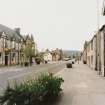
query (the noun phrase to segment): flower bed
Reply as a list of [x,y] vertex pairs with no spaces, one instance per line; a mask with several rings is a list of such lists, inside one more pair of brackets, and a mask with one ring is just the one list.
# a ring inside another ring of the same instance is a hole
[[52,100],[54,101],[59,95],[62,90],[61,88],[61,84],[65,81],[61,78],[56,76],[54,76],[51,74],[44,74],[40,75],[37,79],[31,80],[26,81],[28,82],[21,83],[19,86],[16,82],[14,85],[14,87],[10,87],[10,85],[8,85],[6,89],[4,91],[3,95],[0,96],[0,102],[2,105],[6,105],[4,104],[7,103],[7,105],[46,105],[44,104]]

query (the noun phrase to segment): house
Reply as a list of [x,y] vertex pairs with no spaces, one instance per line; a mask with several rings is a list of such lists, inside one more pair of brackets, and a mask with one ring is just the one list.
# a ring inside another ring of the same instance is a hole
[[54,50],[51,52],[52,56],[52,61],[56,61],[63,60],[63,51],[62,50],[57,48],[58,49]]
[[[24,50],[26,46],[29,42],[28,38],[24,39],[24,38],[20,33],[20,28],[15,28],[14,30],[9,28],[5,26],[0,24],[0,65],[15,65],[20,64],[25,62],[24,54]],[[30,40],[32,44],[32,49],[38,49],[34,47],[36,47],[36,44],[33,39],[33,36],[31,36]]]
[[32,35],[27,35],[23,36],[23,40],[24,38],[23,42],[22,46],[23,44],[23,48],[25,52],[24,53],[24,57],[25,61],[30,62],[34,62],[34,58],[33,58],[37,53],[37,45],[34,41],[33,35],[31,34]]
[[91,68],[95,70],[96,68],[96,36],[94,34],[94,36],[89,42],[87,48],[87,63]]
[[105,76],[105,25],[103,25],[94,36],[88,43],[85,43],[84,47],[85,46],[83,51],[82,56],[83,61],[86,61],[87,65],[93,69],[97,70],[98,74],[103,75],[101,76]]
[[105,25],[103,25],[97,33],[97,52],[96,50],[97,54],[97,70],[99,74],[105,76]]
[[46,50],[44,54],[44,61],[52,61],[52,55],[50,51],[48,50]]
[[83,55],[82,53],[83,57],[83,62],[89,66],[91,68],[95,70],[96,68],[96,35],[94,35],[94,37],[89,41],[85,41]]
[[5,26],[0,24],[0,65],[8,65],[19,64],[20,58],[21,60],[20,54],[21,46],[22,42],[21,44],[22,35],[21,37],[20,33],[15,32],[18,30],[14,29],[16,30],[13,30]]

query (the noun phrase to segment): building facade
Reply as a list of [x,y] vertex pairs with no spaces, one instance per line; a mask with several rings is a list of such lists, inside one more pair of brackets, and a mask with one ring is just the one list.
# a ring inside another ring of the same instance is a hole
[[[5,66],[9,65],[7,66],[12,65],[17,65],[22,63],[25,62],[24,53],[24,51],[23,53],[25,46],[26,48],[26,43],[23,43],[28,41],[24,39],[24,38],[20,33],[20,28],[16,28],[13,30],[5,26],[0,24],[0,65],[4,66],[7,65]],[[35,45],[35,44],[32,40],[33,46],[36,46]],[[34,48],[36,47],[34,47],[32,47]]]
[[63,60],[63,51],[62,50],[57,48],[58,49],[54,50],[51,52],[52,56],[52,61],[56,61]]
[[95,36],[91,39],[93,40],[87,41],[86,41],[84,45],[83,58],[83,62],[87,64],[90,68],[95,69],[96,67],[96,36]]
[[82,56],[84,62],[85,60],[86,62],[92,69],[97,70],[98,74],[104,76],[105,76],[105,25],[103,25],[94,36],[91,41],[89,41],[86,45],[85,43],[85,48],[84,48]]
[[105,76],[105,26],[104,24],[98,32],[97,35],[97,70],[99,74]]
[[46,50],[44,54],[44,61],[52,61],[52,55],[50,51],[48,50]]

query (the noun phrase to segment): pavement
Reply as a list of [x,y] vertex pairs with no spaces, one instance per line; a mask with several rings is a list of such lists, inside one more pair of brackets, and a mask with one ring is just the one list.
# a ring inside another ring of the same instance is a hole
[[72,69],[68,69],[66,68],[64,69],[58,73],[56,74],[59,76],[63,77],[64,81],[65,81],[62,86],[63,90],[63,92],[62,96],[59,101],[55,104],[53,105],[105,105],[105,77],[102,77],[97,74],[97,72],[89,68],[88,66],[81,63],[79,64],[74,64]]

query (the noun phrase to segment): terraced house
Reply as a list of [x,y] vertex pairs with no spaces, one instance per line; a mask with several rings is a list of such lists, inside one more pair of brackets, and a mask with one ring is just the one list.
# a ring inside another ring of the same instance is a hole
[[[20,63],[25,62],[25,58],[24,53],[23,51],[26,46],[26,44],[28,40],[23,37],[20,33],[20,28],[15,28],[14,30],[9,28],[5,26],[0,24],[0,65],[11,65],[22,64]],[[33,43],[34,44],[33,46],[35,50],[35,45],[37,44]]]
[[93,69],[97,68],[96,67],[96,36],[94,36],[91,40],[87,42],[87,40],[84,45],[85,47],[84,46],[83,57],[83,62],[86,62],[90,68],[91,67]]
[[103,76],[105,76],[105,25],[103,25],[93,37],[86,45],[85,43],[85,48],[84,48],[82,56],[83,60],[83,62],[86,61],[87,65],[88,65],[93,69],[98,71],[98,75],[99,74]]

